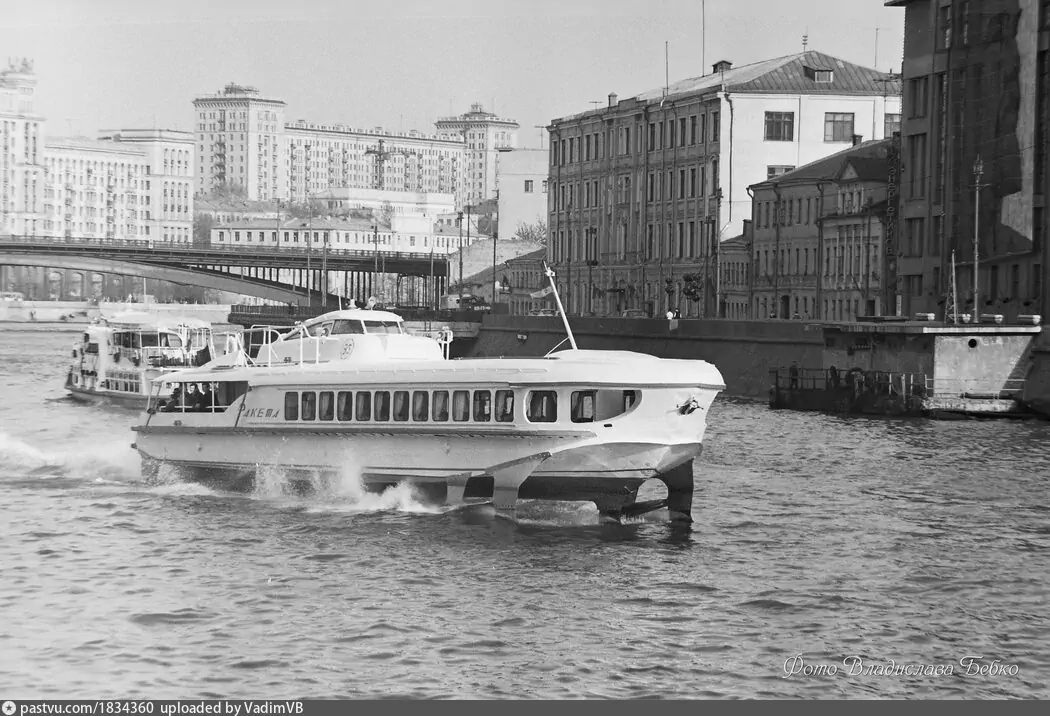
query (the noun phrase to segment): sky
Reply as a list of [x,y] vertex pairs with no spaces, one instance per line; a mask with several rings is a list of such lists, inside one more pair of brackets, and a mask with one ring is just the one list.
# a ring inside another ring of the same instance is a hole
[[0,0],[0,23],[4,37],[0,63],[15,57],[32,59],[37,77],[37,112],[46,118],[48,136],[93,135],[101,129],[131,128],[193,129],[193,97],[217,93],[229,82],[252,86],[287,103],[285,120],[432,132],[435,119],[467,112],[473,102],[520,123],[519,146],[539,148],[545,125],[555,118],[591,109],[614,91],[622,99],[665,85],[665,67],[671,81],[703,74],[722,58],[739,65],[802,51],[803,36],[808,34],[808,48],[865,66],[901,71],[904,9],[886,8],[880,0],[367,0]]

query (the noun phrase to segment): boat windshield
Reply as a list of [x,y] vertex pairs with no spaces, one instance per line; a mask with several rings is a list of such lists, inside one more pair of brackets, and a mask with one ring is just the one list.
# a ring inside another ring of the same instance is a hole
[[402,330],[400,322],[392,321],[364,320],[367,333],[372,334],[402,334]]
[[181,348],[183,344],[181,337],[173,333],[162,333],[158,334],[144,333],[141,336],[141,347],[156,347]]
[[344,319],[340,320],[336,320],[332,326],[331,335],[350,334],[362,334],[365,332],[363,324],[360,320],[351,320]]

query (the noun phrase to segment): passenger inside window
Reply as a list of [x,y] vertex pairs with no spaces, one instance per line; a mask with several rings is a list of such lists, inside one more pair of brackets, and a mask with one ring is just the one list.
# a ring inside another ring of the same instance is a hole
[[374,419],[377,421],[388,421],[390,418],[390,393],[387,391],[376,391],[374,398]]
[[491,394],[488,390],[482,391],[474,391],[473,414],[474,421],[483,422],[487,422],[491,420]]
[[318,419],[324,421],[329,421],[333,420],[334,414],[334,392],[325,392],[319,393],[319,412]]
[[372,400],[370,392],[356,392],[356,414],[355,416],[357,421],[367,421],[371,420],[371,412]]
[[409,414],[409,395],[407,391],[395,391],[393,395],[393,417],[395,421],[403,422],[408,420]]
[[557,422],[557,393],[554,391],[534,391],[530,393],[527,418],[531,422]]
[[595,418],[595,409],[596,391],[590,390],[588,391],[574,391],[571,396],[571,419],[573,423],[593,422]]
[[415,421],[427,421],[428,417],[429,399],[429,393],[422,391],[414,391],[412,397],[412,419]]
[[433,406],[432,419],[437,422],[443,422],[448,421],[449,413],[449,395],[448,391],[435,391],[433,395]]
[[510,390],[498,390],[495,395],[496,411],[496,418],[497,422],[513,422],[514,418],[514,393]]
[[349,421],[353,419],[353,394],[349,392],[339,391],[337,399],[337,418],[341,421]]
[[316,419],[316,393],[312,392],[303,392],[301,400],[301,419],[305,421],[311,421]]
[[453,421],[463,422],[470,420],[470,400],[468,391],[455,391],[453,394],[453,409],[452,413]]

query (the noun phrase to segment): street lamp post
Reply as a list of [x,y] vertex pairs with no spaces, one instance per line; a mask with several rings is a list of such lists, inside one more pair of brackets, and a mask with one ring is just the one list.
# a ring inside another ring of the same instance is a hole
[[457,306],[461,308],[463,297],[463,218],[464,214],[460,210],[457,217],[457,222],[459,229],[459,248],[458,252],[459,268],[458,291],[459,297]]
[[978,297],[979,283],[978,279],[979,273],[979,201],[982,175],[984,171],[982,159],[978,153],[973,169],[975,179],[974,192],[974,220],[973,253],[973,323],[980,323],[980,318]]

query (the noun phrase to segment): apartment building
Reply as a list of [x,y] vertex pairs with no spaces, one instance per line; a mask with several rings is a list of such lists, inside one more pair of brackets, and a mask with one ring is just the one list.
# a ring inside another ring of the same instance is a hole
[[[622,100],[612,93],[606,107],[559,119],[550,123],[549,200],[550,259],[556,267],[568,313],[612,314],[626,308],[640,308],[654,315],[683,304],[683,316],[716,316],[716,245],[727,237],[740,235],[752,208],[747,187],[851,146],[858,137],[879,139],[899,129],[898,77],[810,51],[737,67],[725,60],[714,64],[710,73]],[[683,275],[703,275],[706,294],[702,301],[682,301]]]

